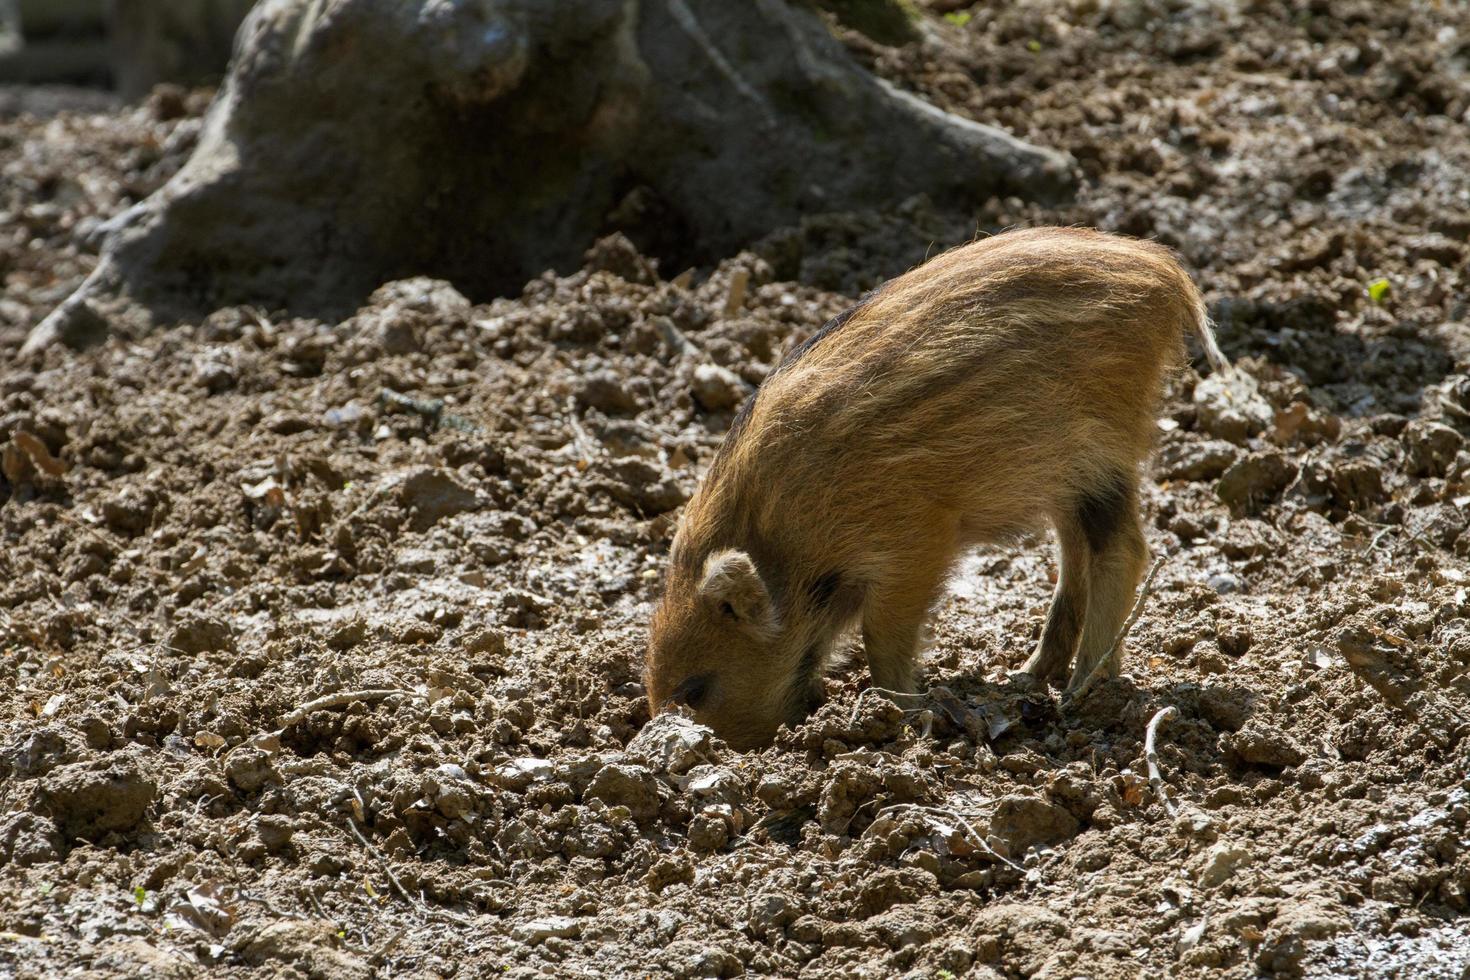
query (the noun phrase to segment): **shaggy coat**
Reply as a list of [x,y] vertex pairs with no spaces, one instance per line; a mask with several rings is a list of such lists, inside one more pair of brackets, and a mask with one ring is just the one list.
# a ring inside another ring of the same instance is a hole
[[914,688],[914,667],[923,624],[962,552],[974,544],[1002,540],[1050,521],[1059,539],[1061,572],[1043,636],[1024,670],[1049,680],[1075,665],[1074,686],[1106,657],[1149,557],[1137,514],[1138,467],[1151,448],[1164,376],[1183,361],[1185,333],[1194,333],[1217,368],[1224,366],[1199,292],[1169,250],[1156,244],[1081,229],[1041,228],[1005,233],[954,249],[884,285],[791,352],[744,407],[677,527],[663,600],[654,615],[646,666],[647,691],[654,712],[681,703],[737,748],[764,744],[782,722],[796,723],[808,710],[835,637],[859,624],[874,685],[905,692]]

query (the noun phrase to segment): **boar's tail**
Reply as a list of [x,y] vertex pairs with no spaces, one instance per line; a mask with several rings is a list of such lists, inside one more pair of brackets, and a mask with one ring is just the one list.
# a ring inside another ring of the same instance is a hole
[[1192,306],[1192,328],[1202,347],[1207,360],[1215,371],[1225,374],[1231,370],[1231,364],[1218,346],[1212,321],[1202,295],[1195,289]]

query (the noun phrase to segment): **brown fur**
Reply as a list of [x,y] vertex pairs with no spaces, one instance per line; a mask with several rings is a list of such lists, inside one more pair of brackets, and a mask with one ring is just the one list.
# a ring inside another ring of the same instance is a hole
[[680,521],[662,601],[654,616],[645,673],[654,712],[680,700],[736,747],[760,745],[807,710],[835,636],[860,623],[873,681],[881,687],[910,691],[921,628],[963,549],[1051,522],[1058,532],[1062,569],[1043,641],[1024,669],[1048,679],[1066,672],[1077,654],[1074,685],[1104,657],[1127,611],[1148,557],[1136,505],[1137,466],[1150,450],[1163,377],[1182,360],[1184,332],[1196,332],[1215,365],[1222,366],[1198,291],[1169,251],[1155,244],[1080,229],[1044,228],[1006,233],[955,249],[890,282],[783,362],[746,406]]

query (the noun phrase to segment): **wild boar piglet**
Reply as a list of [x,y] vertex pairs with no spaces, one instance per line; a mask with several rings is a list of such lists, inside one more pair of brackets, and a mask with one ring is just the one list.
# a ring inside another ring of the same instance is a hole
[[646,688],[653,712],[681,704],[736,748],[766,744],[782,722],[798,723],[810,709],[836,636],[859,624],[874,685],[912,691],[923,623],[965,548],[1000,541],[1050,522],[1060,543],[1060,574],[1040,643],[1022,669],[1046,680],[1069,675],[1074,687],[1107,657],[1149,558],[1138,512],[1138,467],[1150,449],[1165,374],[1183,362],[1185,333],[1197,335],[1211,364],[1224,369],[1200,293],[1170,251],[1156,244],[1082,229],[1042,228],[1004,233],[949,251],[879,288],[789,353],[741,411],[678,524],[645,660]]

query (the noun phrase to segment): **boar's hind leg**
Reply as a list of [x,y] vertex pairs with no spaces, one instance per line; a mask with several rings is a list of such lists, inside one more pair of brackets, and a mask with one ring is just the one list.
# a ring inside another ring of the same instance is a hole
[[1054,520],[1060,549],[1058,581],[1040,643],[1021,671],[1044,681],[1064,675],[1070,668],[1082,632],[1089,601],[1089,575],[1090,551],[1084,529],[1075,514],[1069,513]]
[[[1148,560],[1148,550],[1137,511],[1137,476],[1130,472],[1083,496],[1076,506],[1077,522],[1082,529],[1090,555],[1088,600],[1077,664],[1068,686],[1075,690],[1109,654],[1112,644],[1130,609]],[[1121,650],[1113,650],[1105,671],[1108,676],[1116,676],[1121,666]]]

